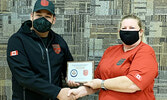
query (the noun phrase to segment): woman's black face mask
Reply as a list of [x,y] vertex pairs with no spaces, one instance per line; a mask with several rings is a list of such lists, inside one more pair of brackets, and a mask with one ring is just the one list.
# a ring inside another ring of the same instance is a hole
[[127,45],[131,45],[135,43],[139,40],[139,31],[124,31],[120,30],[119,34],[122,41]]
[[41,18],[35,19],[33,22],[33,27],[39,32],[43,33],[49,31],[51,29],[52,23],[49,22],[46,18],[42,17]]

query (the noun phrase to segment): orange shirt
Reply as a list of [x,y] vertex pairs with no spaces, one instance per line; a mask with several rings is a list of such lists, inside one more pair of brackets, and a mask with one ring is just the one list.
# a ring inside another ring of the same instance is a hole
[[110,90],[102,90],[101,88],[99,95],[99,100],[155,100],[153,89],[154,83],[154,79],[157,77],[158,73],[158,65],[156,59],[155,53],[153,49],[148,45],[142,42],[137,46],[137,47],[133,49],[126,52],[123,51],[123,45],[118,45],[107,48],[103,55],[103,56],[97,67],[95,71],[95,78],[99,78],[103,80],[121,76],[126,76],[138,86],[141,90],[134,93],[128,93],[118,92]]

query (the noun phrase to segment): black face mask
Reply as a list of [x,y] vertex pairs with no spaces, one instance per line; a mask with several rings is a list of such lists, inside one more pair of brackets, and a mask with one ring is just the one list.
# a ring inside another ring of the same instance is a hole
[[46,18],[42,17],[41,18],[35,19],[33,22],[33,27],[39,32],[43,33],[49,31],[51,29],[52,23],[49,22]]
[[121,34],[119,34],[122,41],[127,45],[131,45],[138,41],[139,39],[139,31],[123,31],[121,29],[119,33]]

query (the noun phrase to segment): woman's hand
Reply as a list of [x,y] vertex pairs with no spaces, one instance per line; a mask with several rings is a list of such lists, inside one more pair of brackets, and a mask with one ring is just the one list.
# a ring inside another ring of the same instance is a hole
[[84,83],[84,85],[92,88],[93,89],[97,89],[101,88],[101,84],[102,80],[100,79],[93,79],[93,80],[86,83]]

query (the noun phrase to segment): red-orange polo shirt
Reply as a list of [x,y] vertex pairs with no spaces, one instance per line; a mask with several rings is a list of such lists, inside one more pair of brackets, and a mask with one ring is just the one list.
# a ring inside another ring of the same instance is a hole
[[123,51],[123,45],[118,45],[107,48],[103,55],[103,56],[97,67],[95,71],[95,78],[99,78],[104,80],[121,76],[126,76],[138,86],[141,90],[134,93],[128,93],[118,92],[110,90],[106,90],[106,91],[101,89],[99,95],[99,100],[155,100],[153,89],[154,83],[154,79],[157,77],[158,73],[158,65],[156,59],[155,53],[153,49],[148,45],[142,42],[137,46],[137,47],[133,49],[126,52]]

